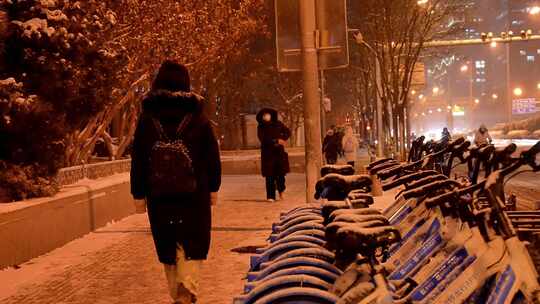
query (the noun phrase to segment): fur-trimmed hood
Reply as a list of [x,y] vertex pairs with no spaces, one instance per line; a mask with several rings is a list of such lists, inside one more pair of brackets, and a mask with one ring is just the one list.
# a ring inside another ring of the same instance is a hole
[[260,124],[264,123],[263,122],[263,116],[268,113],[269,114],[271,115],[271,122],[278,122],[278,113],[276,110],[269,108],[263,108],[257,113],[256,118],[257,122]]
[[204,107],[204,98],[196,93],[190,92],[174,92],[166,90],[157,90],[149,92],[142,102],[143,112],[160,116],[170,116],[181,115],[188,113],[198,114],[202,112]]

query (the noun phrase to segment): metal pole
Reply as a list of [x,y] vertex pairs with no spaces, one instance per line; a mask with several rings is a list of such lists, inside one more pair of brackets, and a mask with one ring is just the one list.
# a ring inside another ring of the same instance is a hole
[[[316,28],[319,34],[319,40],[318,38],[319,46],[322,48],[330,46],[329,35],[328,29],[327,22],[326,0],[315,0],[316,18]],[[326,81],[324,69],[327,67],[327,56],[325,55],[323,50],[319,50],[318,62],[318,66],[320,70],[320,83],[321,105],[321,128],[322,138],[326,133],[326,110],[324,106],[325,102],[326,94]]]
[[[473,88],[473,81],[474,83],[473,74],[473,62],[471,61],[469,65],[469,100],[471,116],[470,117],[471,124],[475,123],[474,117],[475,107],[474,97]],[[476,127],[475,125],[471,125],[471,129],[475,129]]]
[[512,105],[513,101],[511,85],[511,67],[510,58],[511,60],[510,44],[506,44],[506,76],[507,98],[507,122],[510,123],[512,122]]
[[377,91],[376,98],[377,98],[376,102],[377,122],[377,138],[378,142],[377,147],[377,157],[383,157],[383,145],[384,141],[383,122],[383,116],[382,109],[383,109],[381,96],[382,92],[382,83],[381,68],[380,63],[377,56],[375,56],[376,64],[376,68],[375,72]]
[[321,101],[321,129],[322,137],[325,133],[326,131],[326,110],[324,106],[326,93],[326,81],[325,74],[323,69],[321,69],[320,72]]
[[319,177],[320,168],[322,163],[322,149],[320,115],[320,99],[318,87],[319,83],[317,50],[315,41],[316,29],[316,21],[315,0],[299,0],[299,9],[302,40],[303,85],[305,142],[306,187],[306,203],[314,202],[315,185]]
[[454,128],[453,113],[452,92],[451,89],[451,81],[449,72],[447,69],[447,104],[450,108],[448,112],[448,127],[452,133]]

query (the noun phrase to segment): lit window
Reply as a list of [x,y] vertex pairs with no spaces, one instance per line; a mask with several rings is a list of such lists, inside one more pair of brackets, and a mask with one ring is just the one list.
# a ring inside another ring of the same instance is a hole
[[478,60],[480,61],[476,61],[475,64],[475,65],[477,69],[481,69],[485,68],[486,64],[486,61],[484,60]]
[[527,61],[530,62],[534,62],[535,60],[535,56],[527,56]]
[[520,55],[524,56],[527,55],[526,51],[524,50],[520,50]]
[[540,54],[540,49],[537,49],[537,54]]

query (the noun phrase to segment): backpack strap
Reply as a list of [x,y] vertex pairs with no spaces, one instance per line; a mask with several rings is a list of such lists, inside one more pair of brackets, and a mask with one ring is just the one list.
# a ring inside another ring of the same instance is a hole
[[190,113],[189,113],[185,115],[182,121],[178,127],[176,132],[176,136],[179,138],[181,138],[183,132],[189,124],[190,123],[192,118],[192,114]]
[[[152,117],[152,119],[154,126],[158,133],[160,140],[164,140],[168,142],[170,142],[171,141],[160,122],[156,117]],[[190,113],[185,115],[183,119],[179,125],[176,131],[176,138],[180,138],[182,134],[185,129],[189,124],[190,123],[192,118],[192,114]]]
[[159,137],[160,140],[164,140],[169,141],[169,139],[166,133],[163,128],[162,124],[160,122],[156,117],[152,117],[152,120],[155,128],[158,133]]

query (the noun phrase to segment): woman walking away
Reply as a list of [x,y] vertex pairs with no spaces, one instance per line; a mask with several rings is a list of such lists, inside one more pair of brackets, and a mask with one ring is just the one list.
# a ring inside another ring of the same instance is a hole
[[476,146],[481,147],[479,146],[484,146],[490,144],[491,144],[492,140],[487,128],[482,124],[475,134],[474,142]]
[[261,143],[261,164],[262,174],[266,180],[267,201],[272,202],[276,201],[276,188],[280,199],[284,199],[284,191],[286,190],[285,177],[290,171],[288,156],[285,150],[286,141],[290,138],[290,131],[282,122],[278,120],[278,114],[275,110],[266,108],[259,111],[256,117],[258,124],[258,137]]
[[359,146],[357,138],[354,136],[352,127],[351,126],[347,126],[345,132],[345,134],[342,140],[342,150],[343,148],[345,158],[348,164],[354,167],[358,152],[358,148]]
[[337,163],[337,161],[340,143],[337,135],[334,130],[334,127],[331,127],[327,132],[327,133],[323,141],[323,152],[325,156],[327,164],[332,165]]
[[203,260],[207,259],[210,243],[211,221],[211,205],[216,203],[221,181],[221,168],[218,145],[209,121],[203,113],[203,99],[190,91],[190,79],[186,67],[173,61],[165,61],[160,68],[151,90],[142,103],[143,110],[138,123],[133,144],[131,178],[131,191],[136,203],[138,212],[143,212],[147,205],[151,229],[159,261],[163,263],[170,294],[175,304],[193,303],[197,302],[200,268]]

